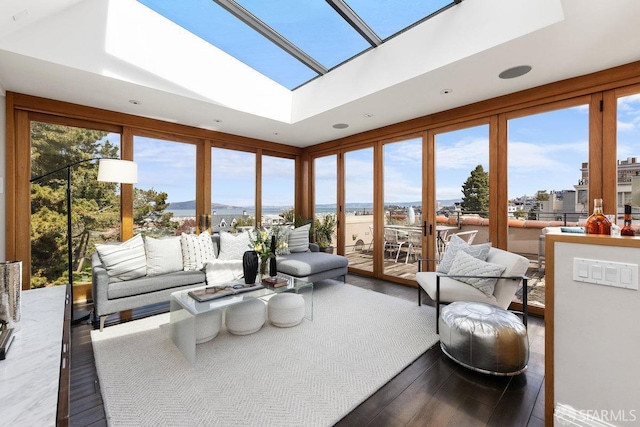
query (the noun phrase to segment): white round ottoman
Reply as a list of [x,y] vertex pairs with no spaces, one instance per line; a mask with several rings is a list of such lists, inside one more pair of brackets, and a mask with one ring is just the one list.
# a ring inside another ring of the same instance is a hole
[[209,312],[203,313],[198,315],[195,320],[196,324],[196,344],[200,344],[209,341],[217,336],[222,326],[222,310],[214,310]]
[[439,321],[440,337],[440,343],[442,351],[453,360],[466,367],[484,373],[509,376],[519,374],[526,369],[529,357],[529,345],[526,327],[515,314],[489,304],[474,302],[453,302],[442,309]]
[[269,299],[268,306],[268,318],[273,325],[279,327],[292,327],[298,325],[304,317],[305,313],[305,303],[304,299],[301,295],[292,293],[280,293]]
[[247,335],[257,332],[263,326],[266,321],[266,305],[262,300],[254,299],[228,307],[226,311],[225,320],[226,326],[229,332],[236,335]]

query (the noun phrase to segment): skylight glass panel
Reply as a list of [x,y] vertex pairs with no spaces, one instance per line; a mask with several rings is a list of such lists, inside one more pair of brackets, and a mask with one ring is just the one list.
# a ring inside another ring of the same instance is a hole
[[330,69],[369,48],[369,44],[326,2],[317,0],[312,1],[288,0],[269,1],[259,0],[235,0],[245,9],[272,28],[318,62]]
[[273,80],[287,88],[292,89],[316,77],[317,73],[306,66],[222,8],[210,0],[137,0],[141,3],[197,36],[208,42]]
[[396,0],[392,1],[350,0],[345,1],[357,15],[358,14],[380,38],[384,40],[432,14],[437,11],[446,6],[453,3],[451,0]]

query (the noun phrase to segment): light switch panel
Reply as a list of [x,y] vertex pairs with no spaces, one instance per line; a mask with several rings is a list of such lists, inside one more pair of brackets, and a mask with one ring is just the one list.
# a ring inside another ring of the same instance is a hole
[[631,264],[580,258],[574,258],[573,281],[590,283],[599,285],[617,287],[627,289],[638,290],[638,282],[639,268],[638,264]]

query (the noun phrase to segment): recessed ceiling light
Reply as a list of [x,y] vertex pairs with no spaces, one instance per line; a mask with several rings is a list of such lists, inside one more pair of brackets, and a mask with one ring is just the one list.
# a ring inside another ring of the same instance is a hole
[[273,135],[278,136],[279,134],[279,132],[274,132]]
[[345,123],[338,123],[333,125],[333,128],[338,129],[344,129],[349,127],[349,125]]
[[532,67],[527,65],[522,65],[514,67],[505,70],[499,74],[499,78],[504,79],[510,79],[519,77],[526,74],[532,70]]
[[366,113],[365,112],[364,117],[369,118],[373,117],[375,115],[372,113]]
[[223,121],[220,119],[213,119],[213,122],[216,123],[220,123]]
[[129,103],[133,104],[134,105],[141,105],[141,101],[136,100],[132,99],[128,101],[130,102]]
[[453,92],[453,90],[448,88],[442,90],[441,89],[440,94],[449,94]]

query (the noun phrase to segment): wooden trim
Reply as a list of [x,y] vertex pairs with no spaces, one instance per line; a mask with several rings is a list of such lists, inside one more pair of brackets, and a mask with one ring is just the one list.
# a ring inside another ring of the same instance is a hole
[[14,207],[13,225],[16,229],[13,235],[14,239],[13,246],[14,250],[13,255],[14,259],[22,261],[23,265],[22,273],[23,281],[22,289],[30,289],[31,257],[31,227],[30,218],[31,214],[30,195],[31,162],[30,121],[27,112],[17,111],[15,117],[15,135],[13,151],[14,156],[14,180],[9,186],[14,192]]
[[345,152],[340,152],[337,157],[336,166],[337,164],[337,177],[336,181],[337,185],[336,191],[337,199],[337,211],[336,213],[338,221],[336,233],[336,238],[337,254],[344,254],[345,230],[345,217],[344,208],[346,201],[346,193]]
[[309,155],[304,155],[296,156],[295,163],[295,196],[294,211],[295,215],[304,218],[309,218],[311,210],[310,211],[311,189],[312,185],[310,181],[311,172]]
[[255,215],[256,215],[255,219],[256,225],[262,225],[262,164],[262,150],[258,148],[255,158]]
[[204,141],[200,140],[196,145],[196,228],[198,233],[209,230],[200,229],[201,222],[197,219],[204,215],[211,215],[211,150],[209,141]]
[[601,112],[602,140],[602,176],[601,180],[602,184],[603,203],[604,213],[617,215],[617,186],[618,182],[617,173],[618,162],[617,157],[617,98],[614,90],[603,92],[603,111]]
[[[424,197],[423,202],[423,225],[427,226],[426,233],[426,238],[423,238],[423,242],[427,241],[423,249],[423,253],[427,259],[435,260],[437,257],[436,240],[438,235],[434,229],[436,222],[436,177],[435,154],[436,150],[435,143],[435,132],[428,130],[424,132],[424,140],[423,145],[426,157],[426,161],[423,165],[423,193]],[[434,261],[429,261],[427,271],[435,271],[436,266]]]
[[[18,260],[17,253],[15,246],[17,240],[16,213],[16,173],[17,167],[16,140],[16,121],[17,112],[13,107],[13,100],[14,96],[11,92],[6,94],[6,106],[5,117],[6,121],[5,138],[5,187],[4,191],[5,203],[5,254],[7,260]],[[22,284],[23,289],[25,289],[26,283],[23,279]],[[25,265],[23,265],[23,278],[24,274]]]
[[[121,221],[121,241],[125,241],[133,237],[133,211],[134,189],[134,184],[120,184],[121,188],[121,203],[120,207]],[[121,139],[121,159],[128,160],[134,160],[134,134],[131,128],[125,127],[123,131]]]
[[374,162],[373,167],[373,233],[374,240],[373,253],[373,273],[375,277],[382,277],[386,276],[384,270],[384,227],[385,223],[384,206],[384,143],[378,143],[373,146],[373,158]]
[[602,181],[603,175],[602,162],[604,149],[603,144],[602,121],[603,115],[600,110],[600,106],[603,98],[601,93],[596,93],[591,96],[589,107],[589,161],[588,170],[589,182],[588,186],[589,196],[589,212],[593,212],[593,199],[603,198],[603,185]]
[[33,121],[64,126],[68,126],[82,128],[91,129],[113,133],[122,134],[122,126],[115,125],[81,119],[71,118],[37,112],[30,112],[29,115],[30,120]]
[[505,114],[500,114],[491,118],[489,132],[490,158],[489,172],[490,194],[489,202],[491,222],[490,220],[489,238],[491,242],[495,242],[494,246],[498,248],[508,250],[509,241],[508,210],[508,163],[508,132],[507,119]]

